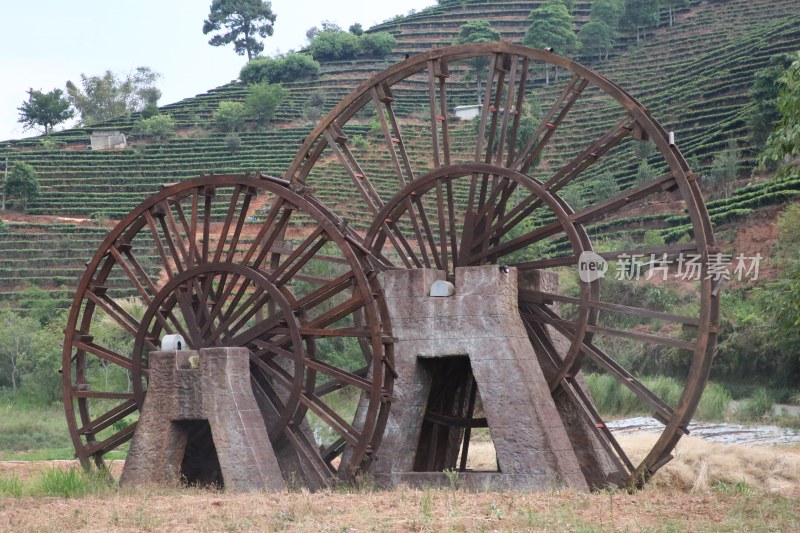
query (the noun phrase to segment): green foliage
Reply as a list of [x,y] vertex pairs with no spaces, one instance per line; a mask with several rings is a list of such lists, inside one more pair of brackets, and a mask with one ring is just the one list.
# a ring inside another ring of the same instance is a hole
[[595,202],[600,202],[617,194],[620,189],[613,175],[609,172],[604,172],[594,180],[592,187],[594,195]]
[[387,56],[392,50],[396,44],[396,40],[392,34],[388,32],[377,32],[375,33],[365,33],[359,37],[360,43],[361,55],[368,57],[381,58]]
[[[604,416],[626,416],[652,414],[644,402],[613,376],[606,374],[589,373],[584,376],[591,393],[593,401],[599,412]],[[719,383],[708,383],[698,406],[695,417],[701,420],[723,420],[726,416],[731,399],[730,393]],[[684,386],[672,377],[660,376],[644,377],[640,380],[644,386],[670,405],[677,406]]]
[[312,56],[316,60],[339,60],[355,58],[361,51],[360,38],[353,34],[339,30],[326,30],[318,33],[311,42],[309,50]]
[[219,130],[231,132],[238,131],[244,126],[248,113],[246,105],[242,102],[225,100],[220,102],[217,109],[213,114],[212,120],[214,124]]
[[229,132],[225,137],[225,144],[228,151],[232,154],[237,153],[241,148],[242,141],[240,135],[235,132]]
[[568,55],[576,50],[578,42],[573,27],[573,19],[566,6],[558,0],[549,0],[529,13],[529,18],[532,22],[524,38],[524,45],[540,48],[552,48],[555,54]]
[[360,36],[364,33],[363,26],[359,23],[353,23],[348,29],[349,32],[355,35]]
[[[486,20],[473,20],[462,25],[457,38],[454,44],[468,44],[497,42],[500,38],[500,33],[491,27],[490,21]],[[487,57],[477,57],[472,60],[472,69],[475,75],[478,102],[481,102],[482,92],[482,82],[485,71],[489,61]]]
[[39,194],[38,176],[35,170],[30,164],[23,162],[19,162],[14,165],[4,185],[6,197],[20,201],[24,210],[28,202],[37,198]]
[[148,67],[138,67],[135,71],[122,78],[109,71],[100,76],[88,77],[81,73],[81,84],[82,88],[78,88],[71,80],[66,83],[68,98],[71,103],[79,112],[81,125],[90,125],[144,109],[149,104],[156,104],[161,96],[160,90],[154,85],[161,75],[154,72]]
[[245,104],[247,115],[254,120],[258,125],[265,126],[271,121],[274,116],[277,109],[286,97],[286,90],[280,85],[272,85],[263,82],[249,86],[249,92],[245,100]]
[[159,115],[161,114],[137,120],[129,133],[134,136],[164,140],[175,135],[175,122],[171,115]]
[[5,498],[9,497],[16,498],[21,498],[23,494],[23,486],[21,481],[16,474],[9,477],[0,478],[0,497]]
[[708,382],[706,386],[694,417],[701,420],[723,420],[728,412],[732,399],[730,392],[723,386],[714,382]]
[[107,492],[109,488],[110,479],[105,471],[95,470],[88,472],[76,467],[72,467],[68,469],[53,468],[45,471],[38,481],[38,492],[46,496],[61,498],[75,498]]
[[271,83],[281,83],[316,77],[320,72],[320,64],[309,55],[300,53],[291,53],[282,57],[270,58],[256,58],[248,62],[240,71],[240,80],[247,85],[262,82]]
[[646,39],[646,31],[647,29],[658,25],[660,17],[658,1],[650,0],[625,0],[625,4],[623,14],[620,20],[620,24],[635,30],[638,44],[642,40]]
[[623,0],[595,0],[592,4],[590,20],[604,22],[607,26],[613,30],[617,28],[624,9],[624,4]]
[[640,183],[648,182],[652,180],[656,177],[656,173],[652,166],[644,159],[642,159],[639,164],[637,170],[636,177],[636,181]]
[[500,33],[491,27],[491,22],[487,20],[473,20],[463,24],[460,28],[459,34],[456,40],[455,44],[465,44],[484,43],[497,42],[500,38]]
[[752,396],[740,402],[736,410],[736,418],[745,422],[762,422],[768,419],[772,414],[772,407],[775,400],[768,391],[763,387],[756,390]]
[[750,144],[756,149],[762,151],[769,136],[774,130],[781,116],[777,108],[777,99],[780,86],[778,81],[792,63],[792,54],[783,53],[770,56],[769,65],[755,74],[753,84],[749,92],[753,105],[747,119]]
[[675,21],[675,11],[681,7],[685,7],[689,4],[689,0],[660,0],[667,8],[669,16],[669,26],[672,27]]
[[57,125],[73,117],[74,112],[69,101],[64,95],[62,89],[54,89],[47,93],[29,88],[28,93],[28,99],[17,109],[20,113],[18,122],[22,124],[25,130],[37,127],[43,128],[45,135],[49,134],[53,126]]
[[213,0],[211,5],[209,14],[203,25],[203,33],[207,35],[212,32],[224,32],[213,35],[208,44],[214,46],[224,46],[232,43],[237,54],[242,55],[247,54],[248,61],[264,49],[264,44],[257,40],[257,36],[264,38],[273,34],[276,16],[272,11],[270,2],[262,0]]
[[735,140],[731,139],[724,150],[715,155],[710,172],[711,183],[716,187],[722,190],[724,197],[729,196],[732,187],[738,177],[741,159],[739,149]]
[[769,136],[761,161],[762,166],[768,162],[773,162],[781,165],[778,171],[779,175],[800,175],[800,163],[797,159],[800,155],[800,51],[793,55],[794,61],[779,79],[779,90],[777,98],[777,109],[780,114],[780,118],[774,132]]
[[614,32],[605,22],[597,20],[591,20],[582,27],[577,36],[580,43],[580,48],[583,55],[589,57],[593,55],[597,56],[598,60],[607,59],[610,51],[613,47],[615,37]]

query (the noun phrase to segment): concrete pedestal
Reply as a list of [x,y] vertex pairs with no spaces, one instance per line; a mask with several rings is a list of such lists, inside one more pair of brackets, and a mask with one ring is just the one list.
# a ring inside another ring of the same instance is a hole
[[[120,481],[121,485],[133,485],[173,483],[182,476],[199,483],[220,483],[229,491],[283,490],[285,484],[250,385],[249,350],[242,348],[211,348],[195,351],[152,352],[149,356],[149,387]],[[198,355],[200,368],[192,368],[188,359]]]

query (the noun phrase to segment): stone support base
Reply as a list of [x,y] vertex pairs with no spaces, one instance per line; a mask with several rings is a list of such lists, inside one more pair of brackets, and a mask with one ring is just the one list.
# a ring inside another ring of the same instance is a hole
[[[197,351],[152,352],[149,356],[150,373],[148,390],[120,481],[121,485],[164,484],[177,482],[182,476],[191,482],[204,483],[220,483],[229,491],[283,490],[285,484],[250,384],[249,351],[243,348],[210,348]],[[199,368],[191,368],[188,359],[193,356],[199,356]]]
[[[383,285],[395,338],[395,367],[399,375],[394,384],[394,398],[385,434],[373,470],[377,483],[382,486],[439,484],[446,485],[450,482],[443,473],[422,472],[414,457],[427,451],[420,449],[421,436],[433,377],[425,360],[460,356],[468,358],[497,455],[498,472],[458,472],[459,486],[476,490],[510,488],[526,490],[545,490],[563,488],[585,490],[598,485],[598,481],[584,474],[594,472],[601,450],[587,426],[563,399],[556,402],[550,392],[544,373],[520,316],[518,305],[518,281],[516,268],[506,272],[494,265],[456,269],[456,293],[448,297],[429,297],[429,290],[434,282],[445,278],[444,272],[430,269],[389,270],[383,274]],[[542,279],[526,283],[526,289],[536,284],[541,291]]]

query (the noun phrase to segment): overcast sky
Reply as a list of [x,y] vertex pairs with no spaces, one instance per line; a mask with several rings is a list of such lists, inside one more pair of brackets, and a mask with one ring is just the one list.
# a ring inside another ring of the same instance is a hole
[[[81,72],[89,76],[102,74],[106,69],[125,74],[139,66],[148,66],[163,76],[158,85],[163,94],[159,103],[163,105],[196,95],[235,79],[247,58],[234,53],[233,46],[213,47],[207,44],[209,36],[202,35],[202,26],[210,5],[210,0],[139,0],[133,1],[103,0],[0,0],[0,19],[3,23],[0,35],[0,141],[38,134],[32,130],[24,132],[18,122],[18,108],[27,98],[27,88],[46,91],[64,87],[67,80],[79,81]],[[354,0],[272,0],[273,11],[277,16],[274,35],[265,40],[265,54],[269,55],[303,47],[306,30],[324,20],[334,21],[345,29],[357,21],[367,28],[394,16],[436,4],[434,0],[403,0],[391,2]]]

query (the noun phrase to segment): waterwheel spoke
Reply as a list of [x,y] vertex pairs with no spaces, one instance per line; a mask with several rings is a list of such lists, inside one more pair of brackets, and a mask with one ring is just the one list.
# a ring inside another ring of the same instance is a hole
[[515,159],[508,167],[526,174],[534,164],[551,138],[563,121],[588,84],[588,81],[574,74],[543,118],[524,148],[520,150]]
[[[600,257],[606,260],[615,260],[626,257],[631,258],[635,256],[642,257],[649,257],[654,254],[660,258],[665,257],[669,260],[687,252],[697,253],[697,244],[691,242],[687,243],[677,243],[669,245],[597,253]],[[564,266],[577,265],[579,261],[579,256],[575,255],[565,255],[545,259],[526,261],[511,264],[521,270],[527,270],[549,268]]]
[[[508,137],[508,152],[505,167],[510,168],[516,156],[517,142],[525,102],[530,60],[527,56],[523,58],[520,70],[516,100],[514,104],[514,116],[511,130]],[[498,165],[500,164],[498,159]]]
[[384,203],[363,170],[355,157],[349,149],[347,145],[348,137],[337,126],[331,126],[325,132],[325,136],[328,143],[332,150],[354,185],[361,195],[366,205],[374,216],[377,213]]
[[[670,420],[675,413],[673,408],[648,389],[631,374],[612,358],[591,342],[580,342],[580,351],[613,376],[622,384],[651,407],[659,418],[663,420]],[[526,310],[528,318],[537,319],[553,327],[560,333],[568,338],[573,338],[571,323],[561,319],[546,307],[529,305]],[[574,374],[574,369],[562,368],[558,375],[554,378],[551,384],[552,389],[558,387],[567,374]],[[587,330],[591,331],[592,326],[588,325]]]
[[633,130],[634,120],[630,117],[625,117],[602,136],[591,144],[575,157],[568,162],[553,176],[544,185],[552,192],[556,192],[568,184],[584,171],[595,163],[605,154],[630,134]]

